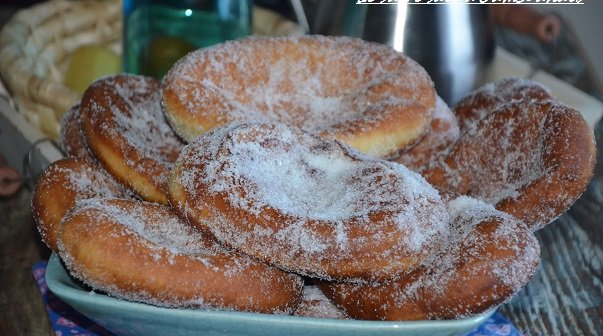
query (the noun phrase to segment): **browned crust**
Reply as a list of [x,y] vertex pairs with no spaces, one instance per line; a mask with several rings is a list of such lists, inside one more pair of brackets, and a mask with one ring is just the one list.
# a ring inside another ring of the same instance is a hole
[[453,110],[459,121],[459,125],[463,133],[475,126],[477,122],[496,110],[503,105],[515,101],[541,101],[554,98],[546,89],[535,82],[521,78],[505,78],[496,82],[490,83],[482,87],[471,93],[462,99],[455,105]]
[[439,116],[436,112],[425,135],[414,145],[401,153],[393,161],[400,163],[412,170],[421,173],[430,167],[440,158],[448,154],[452,147],[460,136],[460,132],[457,118],[442,99],[439,103],[444,105],[439,108],[444,109]]
[[[314,73],[323,85],[325,97],[347,95],[354,101],[350,107],[361,112],[357,118],[335,125],[325,125],[322,134],[342,141],[366,153],[380,157],[390,157],[402,148],[411,144],[427,130],[432,117],[436,94],[433,83],[427,73],[415,62],[394,50],[356,39],[341,37],[308,36],[297,39],[287,38],[248,38],[191,53],[174,66],[162,82],[162,101],[166,116],[178,134],[189,141],[206,131],[233,121],[256,122],[261,120],[234,120],[228,113],[232,108],[232,102],[215,89],[203,85],[203,80],[211,80],[213,64],[219,63],[233,80],[218,83],[217,87],[228,86],[240,105],[250,104],[251,97],[247,97],[245,87],[266,85],[270,77],[270,65],[285,59],[292,64],[303,62],[307,67],[307,73]],[[360,50],[370,54],[371,63],[380,64],[380,60],[395,58],[390,62],[384,62],[388,76],[381,78],[351,78],[349,67],[357,67],[361,61],[332,52],[338,50]],[[238,52],[251,55],[257,59],[253,68],[241,70],[237,65]],[[292,95],[298,94],[290,83],[279,87],[283,94]],[[298,106],[284,107],[293,114],[308,113]],[[317,64],[328,64],[327,71],[323,73],[317,70]],[[203,96],[204,104],[189,105],[199,96]],[[386,116],[377,121],[373,118],[375,114]],[[391,99],[397,100],[389,104],[380,104]],[[408,78],[403,85],[399,78]],[[285,122],[282,120],[270,120],[274,122]]]
[[[214,224],[217,217],[222,218],[241,235],[246,234],[253,235],[255,230],[270,230],[277,233],[284,223],[294,223],[303,222],[303,230],[309,236],[316,237],[327,247],[317,256],[311,252],[291,254],[289,245],[274,236],[263,236],[259,239],[247,238],[243,244],[232,247],[263,261],[296,273],[330,279],[381,280],[399,276],[412,270],[429,254],[439,238],[435,236],[419,250],[413,251],[399,247],[399,242],[408,239],[408,233],[397,227],[391,218],[391,214],[385,211],[376,211],[368,214],[370,225],[361,224],[361,219],[350,217],[345,223],[348,251],[344,254],[341,249],[327,237],[337,237],[337,226],[328,221],[294,217],[269,206],[264,206],[258,214],[253,214],[231,204],[227,192],[208,192],[209,186],[204,183],[200,173],[193,183],[197,198],[189,192],[182,182],[183,175],[193,172],[203,172],[208,162],[214,159],[208,157],[198,161],[189,159],[199,144],[194,143],[188,145],[177,160],[171,174],[169,195],[171,204],[179,215],[204,232],[217,235],[213,230],[218,230]],[[233,187],[233,192],[244,198],[244,191],[239,187]],[[258,125],[240,125],[234,127],[258,127]],[[259,127],[271,127],[268,125],[259,125]],[[387,257],[377,259],[376,255]],[[228,245],[227,240],[221,242]],[[343,145],[335,142],[338,147]],[[340,148],[347,152],[346,147]]]
[[[60,254],[73,274],[95,288],[119,297],[127,293],[126,298],[169,307],[216,307],[267,313],[292,311],[299,303],[303,283],[299,277],[250,260],[235,253],[216,252],[199,258],[181,253],[174,254],[166,248],[159,247],[130,230],[124,228],[122,223],[105,215],[102,210],[92,206],[74,212],[63,222],[60,234]],[[103,203],[137,211],[149,212],[148,220],[175,217],[169,208],[150,203],[113,199]],[[216,244],[207,239],[197,242],[205,247]],[[244,270],[237,270],[240,264],[250,263]]]
[[521,190],[519,197],[503,200],[495,205],[498,209],[509,213],[523,220],[534,231],[540,229],[565,212],[584,192],[593,175],[596,161],[596,148],[592,131],[580,113],[575,110],[564,106],[556,105],[551,107],[543,128],[550,130],[543,135],[546,148],[543,154],[543,161],[545,165],[546,174]]
[[[82,120],[82,129],[90,149],[105,168],[118,180],[146,200],[163,204],[167,204],[167,179],[158,179],[157,176],[169,176],[169,168],[157,161],[144,155],[140,148],[136,148],[129,144],[125,137],[127,133],[127,126],[122,124],[117,120],[112,111],[113,106],[129,113],[136,113],[132,108],[116,94],[114,82],[134,88],[134,83],[130,81],[131,75],[118,75],[113,77],[102,79],[95,82],[85,92],[81,102]],[[145,92],[140,92],[138,99],[144,102],[159,90],[159,82],[151,78],[139,77],[149,84],[149,90]],[[176,157],[179,149],[172,149],[172,153],[167,153],[165,157]],[[109,130],[120,130],[117,134]],[[93,114],[93,110],[100,111]]]
[[[70,181],[69,175],[77,174],[88,175],[92,179],[95,172],[102,174],[101,170],[95,165],[88,161],[75,158],[70,158],[57,161],[50,165],[40,177],[33,192],[32,201],[32,212],[42,239],[53,251],[57,252],[57,237],[60,223],[63,218],[76,204],[77,200],[92,198],[98,195],[93,192],[87,192],[83,190],[77,185],[73,185]],[[91,180],[95,187],[100,189],[103,185],[114,191],[116,195],[124,195],[118,188],[116,184],[107,182],[109,178],[107,175],[107,180],[101,180],[95,179]]]
[[[526,101],[516,102],[504,105],[476,124],[476,132],[465,133],[445,160],[425,173],[426,180],[439,187],[480,198],[492,192],[488,188],[491,184],[504,182],[504,177],[497,174],[486,175],[475,171],[486,169],[496,172],[496,161],[489,158],[499,158],[508,154],[499,149],[496,145],[505,142],[516,143],[516,146],[529,146],[528,150],[535,150],[538,146],[542,146],[540,161],[544,165],[540,171],[526,170],[512,173],[518,176],[538,175],[532,182],[519,188],[515,197],[510,197],[493,204],[496,208],[514,215],[523,221],[534,231],[544,227],[564,212],[581,196],[593,175],[595,160],[595,145],[593,133],[579,112],[556,101],[549,100],[540,102]],[[511,120],[524,120],[523,127],[516,128],[513,134],[505,134],[501,131]],[[518,139],[531,139],[520,144]]]
[[[378,157],[388,158],[397,153],[401,148],[405,148],[421,138],[428,129],[424,126],[431,121],[431,115],[425,113],[425,106],[408,101],[400,102],[367,107],[364,116],[333,125],[330,130],[321,133],[320,135],[340,141],[362,152]],[[381,121],[376,126],[365,117],[378,117]]]
[[[310,255],[301,253],[291,256],[283,243],[275,237],[263,237],[261,242],[251,241],[235,248],[263,261],[294,272],[325,278],[350,279],[381,279],[390,278],[413,269],[430,251],[424,250],[416,254],[399,252],[391,255],[391,259],[376,259],[374,253],[384,253],[391,250],[396,241],[407,238],[388,226],[370,227],[349,223],[348,235],[352,237],[348,243],[353,253],[348,257],[343,257],[336,246],[330,245],[320,254],[331,257],[317,259]],[[258,228],[274,230],[278,230],[279,223],[290,222],[295,218],[285,215],[273,208],[266,207],[257,216],[236,208],[231,205],[226,194],[222,193],[214,195],[201,188],[200,193],[208,195],[207,198],[194,200],[200,204],[206,204],[211,210],[203,206],[196,206],[191,202],[176,200],[177,196],[172,199],[172,203],[194,225],[204,231],[212,232],[208,226],[214,219],[212,212],[219,212],[243,233],[249,233]],[[309,235],[317,237],[332,237],[336,235],[336,226],[317,220],[306,220],[303,229]],[[382,222],[386,214],[380,212],[369,215],[371,222]],[[174,187],[174,194],[190,199],[190,195],[182,188]],[[183,165],[177,167],[175,174],[179,174],[178,170],[188,170],[191,166]],[[386,236],[388,239],[374,240],[366,237]],[[271,246],[271,253],[262,250],[260,246]],[[281,253],[274,253],[275,247],[280,247]]]
[[[318,284],[327,297],[353,317],[358,319],[403,321],[409,320],[456,319],[483,312],[507,300],[519,291],[532,277],[539,265],[539,247],[536,238],[518,220],[511,224],[505,223],[499,218],[484,218],[450,249],[445,249],[443,253],[459,255],[455,263],[436,262],[418,269],[409,275],[396,281],[377,284],[361,284],[328,282],[324,281]],[[495,233],[502,226],[507,226],[504,237]],[[512,284],[501,280],[501,274],[505,277],[512,277]]]

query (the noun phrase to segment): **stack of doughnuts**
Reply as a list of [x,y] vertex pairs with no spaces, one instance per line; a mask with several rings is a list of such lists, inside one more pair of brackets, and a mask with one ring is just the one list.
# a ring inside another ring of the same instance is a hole
[[416,62],[387,47],[347,37],[306,36],[297,38],[247,38],[192,52],[177,63],[162,81],[135,75],[116,75],[97,80],[62,120],[60,143],[68,158],[53,163],[40,178],[33,195],[32,211],[43,240],[63,261],[71,275],[94,289],[121,299],[174,308],[211,308],[329,318],[387,320],[456,319],[480,313],[507,301],[527,284],[538,268],[540,248],[534,233],[566,210],[581,195],[592,173],[594,162],[593,134],[578,112],[561,104],[545,88],[524,79],[509,79],[484,86],[451,108],[438,97],[430,77]]
[[61,147],[69,157],[51,164],[42,175],[35,188],[32,203],[33,213],[43,241],[60,256],[71,275],[95,289],[119,298],[166,307],[211,307],[256,312],[286,314],[294,312],[301,298],[303,279],[298,275],[283,271],[218,244],[212,236],[195,228],[177,216],[171,207],[166,206],[168,174],[183,144],[175,135],[161,114],[158,82],[150,78],[131,75],[117,75],[98,80],[89,87],[80,103],[65,114],[60,140]]

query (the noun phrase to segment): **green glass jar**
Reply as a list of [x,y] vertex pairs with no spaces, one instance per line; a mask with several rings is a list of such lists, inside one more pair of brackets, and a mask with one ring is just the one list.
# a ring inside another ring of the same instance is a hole
[[150,76],[160,79],[171,67],[176,61],[190,51],[226,41],[249,35],[251,31],[252,0],[125,0],[123,9],[124,13],[123,60],[125,72]]

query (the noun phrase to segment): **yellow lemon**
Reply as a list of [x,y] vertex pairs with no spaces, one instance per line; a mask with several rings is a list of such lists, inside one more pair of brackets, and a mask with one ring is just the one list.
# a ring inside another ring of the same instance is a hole
[[178,38],[166,36],[161,36],[153,38],[148,45],[147,51],[140,56],[143,58],[141,64],[143,64],[142,73],[160,79],[171,67],[174,63],[189,52],[195,49],[194,46],[185,40]]
[[120,57],[112,51],[102,46],[90,45],[86,45],[78,48],[73,52],[70,59],[65,77],[65,85],[74,90],[82,94],[94,80],[107,75],[119,73],[122,70]]

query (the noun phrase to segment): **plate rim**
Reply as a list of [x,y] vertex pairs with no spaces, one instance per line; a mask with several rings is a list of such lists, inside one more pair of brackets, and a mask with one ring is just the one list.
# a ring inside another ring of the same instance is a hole
[[125,309],[125,307],[155,314],[167,314],[184,318],[210,319],[233,322],[235,320],[248,323],[255,323],[272,324],[276,327],[299,325],[309,326],[318,324],[322,328],[327,327],[341,329],[353,329],[359,331],[397,330],[411,330],[416,331],[438,329],[455,329],[476,327],[482,324],[495,313],[497,307],[492,308],[483,313],[460,319],[452,320],[391,321],[384,321],[322,318],[287,315],[269,314],[212,309],[184,309],[160,307],[144,303],[124,300],[112,297],[103,293],[98,293],[94,291],[88,291],[80,287],[72,279],[56,254],[52,253],[47,264],[45,278],[48,288],[52,293],[79,312],[93,320],[95,319],[72,306],[72,302],[83,304],[89,304],[93,299],[95,307],[101,307],[115,309]]

